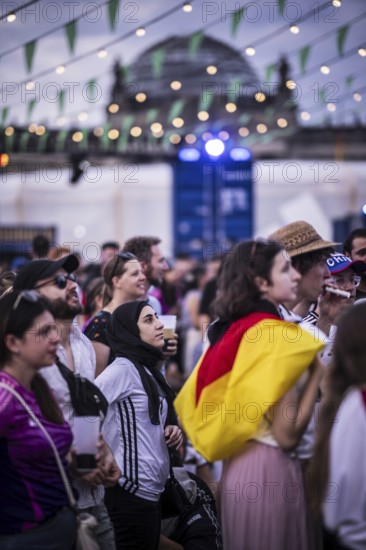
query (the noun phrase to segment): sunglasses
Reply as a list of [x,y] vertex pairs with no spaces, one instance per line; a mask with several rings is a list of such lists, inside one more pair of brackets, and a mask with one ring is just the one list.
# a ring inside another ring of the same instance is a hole
[[29,303],[36,303],[41,298],[39,294],[34,290],[24,290],[26,291],[21,291],[18,295],[13,305],[13,311],[16,311],[22,299],[23,299]]
[[360,284],[361,280],[361,276],[357,275],[355,275],[348,277],[349,278],[343,276],[336,278],[332,278],[332,282],[333,282],[339,287],[344,287],[349,283],[353,285],[354,287],[358,287]]
[[67,285],[67,281],[69,280],[73,282],[77,282],[77,278],[75,274],[74,273],[70,273],[66,275],[60,274],[58,275],[52,279],[34,287],[34,289],[38,289],[49,284],[54,284],[57,288],[61,289],[65,289]]
[[111,274],[110,280],[112,280],[116,273],[116,271],[121,259],[128,261],[129,260],[136,259],[136,257],[133,253],[127,252],[122,252],[117,255],[117,260]]

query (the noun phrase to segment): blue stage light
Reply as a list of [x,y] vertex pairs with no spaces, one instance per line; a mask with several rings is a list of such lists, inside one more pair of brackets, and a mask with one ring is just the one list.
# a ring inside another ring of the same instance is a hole
[[200,151],[198,149],[194,148],[190,148],[186,147],[187,148],[183,148],[178,151],[178,156],[181,161],[188,162],[194,162],[199,160],[201,155]]
[[366,214],[366,204],[364,204],[362,208],[362,211],[365,216]]
[[230,156],[233,161],[249,161],[252,155],[250,150],[246,148],[242,148],[236,147],[238,148],[234,148],[229,152]]
[[225,150],[225,146],[223,142],[219,139],[212,139],[208,141],[207,141],[205,145],[206,152],[211,156],[215,157],[219,157],[224,151]]

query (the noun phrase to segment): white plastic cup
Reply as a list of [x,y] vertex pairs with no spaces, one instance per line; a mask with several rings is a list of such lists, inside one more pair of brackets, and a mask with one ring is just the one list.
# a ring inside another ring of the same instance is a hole
[[90,471],[96,468],[96,461],[95,456],[97,452],[97,445],[99,440],[100,426],[100,417],[80,416],[75,416],[72,428],[74,438],[73,445],[76,450],[76,466],[78,470],[85,471]]
[[164,344],[163,351],[166,350],[168,340],[173,339],[175,339],[175,332],[176,328],[177,316],[175,315],[159,315],[159,319],[164,325]]

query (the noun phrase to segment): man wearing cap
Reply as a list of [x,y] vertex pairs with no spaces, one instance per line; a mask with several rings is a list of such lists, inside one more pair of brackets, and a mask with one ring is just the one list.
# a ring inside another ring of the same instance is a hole
[[[360,283],[361,279],[361,274],[366,271],[366,264],[362,261],[353,261],[342,253],[332,253],[327,260],[327,265],[331,276],[319,297],[317,308],[309,315],[305,319],[308,323],[315,324],[329,337],[329,341],[333,342],[335,334],[335,327],[340,314],[344,309],[353,305],[356,299],[356,290]],[[326,354],[324,351],[323,358],[326,362]]]
[[[322,361],[326,366],[331,359],[333,343],[335,338],[339,317],[343,310],[354,305],[356,298],[356,290],[360,282],[362,273],[366,272],[366,263],[362,261],[353,261],[342,253],[332,253],[327,260],[327,263],[331,277],[327,282],[326,288],[320,297],[317,310],[312,313],[314,319],[305,318],[306,321],[317,325],[318,327],[327,337],[326,345],[322,353]],[[343,293],[348,293],[349,297],[334,293],[334,290]]]
[[[366,271],[366,263],[360,260],[354,261],[342,253],[334,253],[327,259],[327,263],[331,276],[330,285],[326,287],[326,291],[319,301],[319,306],[323,311],[323,319],[328,318],[328,325],[323,324],[324,321],[319,320],[318,326],[327,334],[330,336],[330,340],[334,341],[335,329],[340,313],[345,309],[353,305],[356,299],[356,290],[361,281],[361,274]],[[344,293],[348,293],[349,297],[334,293],[338,290]],[[328,310],[328,314],[325,314],[324,310]]]
[[[48,302],[51,311],[54,315],[60,338],[60,343],[57,352],[59,360],[74,372],[94,382],[96,361],[94,350],[88,338],[83,335],[75,319],[82,309],[78,294],[78,287],[74,273],[80,264],[75,255],[69,255],[56,261],[46,260],[37,260],[29,262],[21,268],[14,280],[13,289],[17,291],[34,289]],[[104,493],[103,483],[117,483],[120,472],[109,449],[103,441],[100,450],[103,457],[98,463],[97,468],[75,483],[79,493],[78,508],[87,511],[95,516],[98,523],[95,533],[100,550],[113,550],[115,546],[113,529],[103,501]],[[52,389],[66,420],[71,424],[74,416],[68,387],[56,364],[50,367],[44,368],[40,371]]]
[[[366,228],[357,228],[348,235],[343,244],[343,253],[354,261],[361,261],[366,262]],[[361,282],[356,291],[356,300],[362,299],[366,298],[366,273],[361,273]]]
[[[358,260],[353,261],[347,256],[341,253],[333,253],[327,260],[327,264],[332,277],[332,282],[339,288],[350,292],[352,297],[356,296],[354,290],[359,286],[361,279],[360,275],[366,271],[366,264],[364,261]],[[343,274],[336,278],[335,275]]]
[[281,228],[270,235],[269,239],[277,241],[283,245],[292,261],[292,265],[302,275],[298,285],[298,295],[295,303],[289,305],[296,314],[303,318],[307,315],[318,299],[330,274],[326,261],[329,255],[333,252],[333,248],[337,243],[326,241],[317,233],[313,226],[304,221],[296,221]]

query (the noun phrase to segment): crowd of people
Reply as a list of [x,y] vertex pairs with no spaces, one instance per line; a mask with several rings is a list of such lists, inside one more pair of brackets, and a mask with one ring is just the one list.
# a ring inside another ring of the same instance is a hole
[[[45,238],[34,239],[32,256],[14,271],[5,268],[0,276],[0,440],[2,471],[0,549],[70,550],[75,547],[80,512],[94,517],[93,539],[100,550],[126,549],[253,550],[357,550],[366,549],[366,486],[362,465],[366,458],[366,345],[363,333],[366,317],[366,228],[355,229],[342,244],[324,240],[310,224],[299,220],[280,228],[265,239],[239,242],[224,254],[198,261],[184,255],[167,262],[159,237],[136,236],[121,245],[113,241],[102,244],[99,264],[89,264],[65,247],[50,251]],[[94,407],[101,423],[91,467],[80,466],[74,433],[77,416],[94,417]],[[164,314],[177,315],[177,333],[164,342]],[[68,478],[65,484],[54,454],[58,455]],[[71,487],[77,506],[72,505],[67,486]]]

